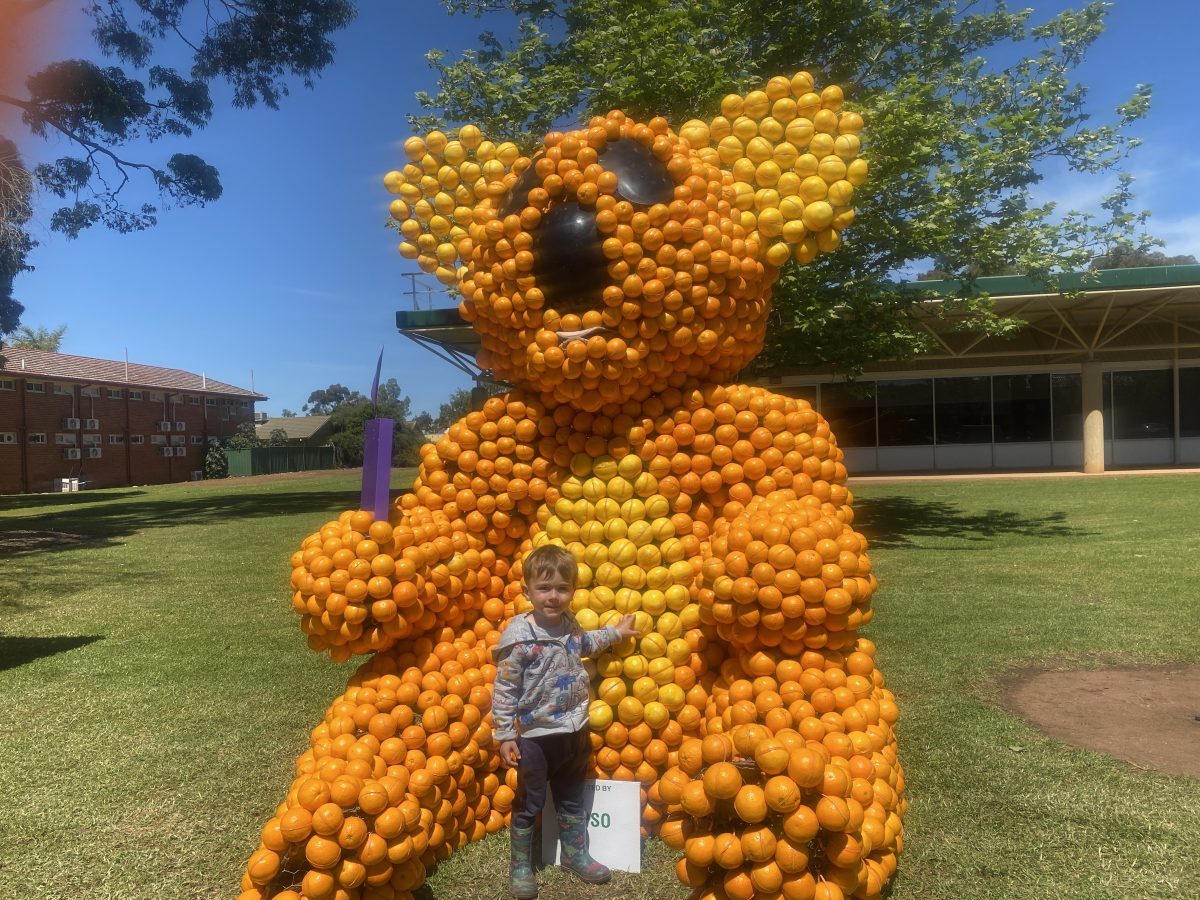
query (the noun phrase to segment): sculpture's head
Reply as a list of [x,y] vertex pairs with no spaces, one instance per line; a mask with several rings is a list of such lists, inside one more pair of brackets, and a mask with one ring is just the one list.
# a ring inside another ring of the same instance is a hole
[[772,78],[763,90],[724,98],[720,115],[709,122],[690,120],[676,132],[660,117],[641,124],[616,110],[576,131],[549,133],[533,157],[523,156],[514,144],[485,141],[478,128],[465,125],[454,140],[437,131],[404,143],[410,163],[385,178],[404,240],[400,252],[463,293],[459,311],[480,335],[479,364],[497,378],[542,393],[547,401],[594,411],[609,403],[640,399],[691,378],[728,380],[747,364],[762,347],[771,286],[787,261],[806,262],[840,245],[840,231],[853,221],[852,192],[866,178],[866,163],[858,157],[861,116],[842,109],[842,91],[833,85],[816,94],[811,75]]

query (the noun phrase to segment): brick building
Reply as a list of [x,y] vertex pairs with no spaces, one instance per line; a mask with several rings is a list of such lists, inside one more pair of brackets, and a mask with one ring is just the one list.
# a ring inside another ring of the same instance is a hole
[[0,350],[0,494],[53,491],[61,478],[75,477],[91,488],[189,480],[201,468],[208,443],[233,435],[240,424],[253,421],[255,402],[268,399],[264,395],[181,370],[24,349],[4,348]]

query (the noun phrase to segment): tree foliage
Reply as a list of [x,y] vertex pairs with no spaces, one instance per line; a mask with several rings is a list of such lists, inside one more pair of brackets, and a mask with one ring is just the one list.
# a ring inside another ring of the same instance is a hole
[[[84,5],[100,55],[112,65],[85,59],[58,60],[28,77],[23,96],[0,94],[0,102],[20,109],[22,122],[33,135],[70,146],[70,153],[27,171],[8,136],[0,137],[0,334],[15,330],[21,310],[11,293],[13,276],[25,268],[25,257],[33,244],[25,228],[31,214],[30,199],[34,186],[63,201],[50,216],[50,227],[71,237],[99,223],[124,233],[153,226],[162,207],[206,204],[222,196],[218,170],[197,155],[179,151],[161,159],[134,158],[125,148],[168,138],[188,138],[208,124],[215,108],[209,88],[219,82],[232,87],[234,106],[276,108],[296,79],[309,87],[333,58],[332,34],[353,20],[356,5],[347,0],[95,0]],[[191,59],[185,72],[155,61],[182,53]],[[138,180],[150,187],[149,198],[130,199],[139,189]]]
[[[1131,212],[1131,178],[1123,175],[1097,217],[1036,200],[1036,185],[1053,169],[1095,174],[1116,168],[1138,142],[1127,131],[1148,109],[1150,88],[1139,84],[1106,122],[1092,123],[1085,90],[1071,75],[1104,28],[1106,3],[1095,2],[1035,24],[1032,9],[1013,11],[1000,2],[958,3],[953,0],[801,0],[795,3],[750,0],[443,0],[452,13],[508,13],[520,21],[511,44],[485,32],[475,48],[453,57],[434,49],[427,56],[439,79],[436,93],[417,95],[426,114],[412,119],[418,128],[476,122],[494,140],[511,139],[530,151],[546,131],[618,107],[638,117],[664,115],[677,127],[690,118],[712,118],[724,93],[758,88],[771,76],[809,69],[821,84],[838,83],[867,122],[864,147],[873,175],[856,195],[857,218],[844,249],[803,268],[787,266],[774,292],[774,314],[762,363],[829,363],[852,373],[871,360],[908,356],[924,347],[927,338],[907,315],[915,295],[895,288],[902,272],[923,263],[960,279],[1012,268],[1036,277],[1079,268],[1116,247],[1148,247],[1143,213]],[[980,326],[1000,333],[1013,325],[992,315],[985,297],[973,297],[958,304]]]
[[350,389],[340,384],[331,384],[328,388],[313,391],[309,396],[308,401],[303,405],[302,410],[306,415],[330,415],[342,405],[359,402],[365,399],[359,392]]
[[16,330],[9,342],[13,348],[58,352],[67,328],[65,324],[55,329],[51,329],[44,327],[36,327],[22,326]]
[[1103,270],[1153,266],[1196,265],[1198,260],[1192,254],[1179,255],[1167,255],[1160,251],[1143,251],[1136,248],[1117,247],[1092,261],[1090,268],[1094,270]]
[[340,404],[333,411],[331,420],[332,438],[341,466],[357,466],[363,463],[366,420],[377,418],[393,419],[392,464],[399,466],[414,466],[420,463],[420,448],[426,442],[425,434],[410,421],[411,399],[401,394],[399,385],[393,377],[380,386],[377,404],[361,397]]

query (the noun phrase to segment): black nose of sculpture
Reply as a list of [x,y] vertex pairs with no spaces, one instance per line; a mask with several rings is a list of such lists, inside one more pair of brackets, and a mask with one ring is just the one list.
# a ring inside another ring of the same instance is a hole
[[[534,277],[547,302],[561,311],[581,309],[596,305],[607,282],[607,262],[602,249],[603,237],[596,227],[593,209],[571,200],[552,203],[533,233]],[[634,140],[622,139],[608,143],[598,157],[599,165],[617,176],[617,197],[640,207],[669,202],[673,195],[673,181],[664,164],[646,147]],[[542,183],[531,164],[508,192],[500,209],[501,217],[517,213],[527,204],[529,191]]]

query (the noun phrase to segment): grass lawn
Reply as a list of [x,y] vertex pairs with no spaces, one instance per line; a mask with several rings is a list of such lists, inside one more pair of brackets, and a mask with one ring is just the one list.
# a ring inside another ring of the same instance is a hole
[[[310,729],[353,670],[308,652],[286,598],[287,558],[301,537],[358,499],[355,475],[237,484],[176,485],[0,499],[0,898],[232,898],[260,827],[283,794]],[[1001,676],[1049,660],[1065,666],[1199,661],[1200,480],[1167,474],[1154,476],[861,485],[856,507],[881,583],[876,619],[865,632],[880,645],[879,662],[902,706],[900,738],[910,797],[906,846],[890,900],[921,898],[1175,898],[1200,896],[1200,781],[1158,774],[1048,740],[996,705]],[[505,896],[507,842],[492,838],[444,863],[424,896],[469,899]],[[543,873],[543,897],[685,897],[670,870],[671,853],[655,840],[646,847],[644,875],[619,877],[615,886],[587,891],[554,870]]]

